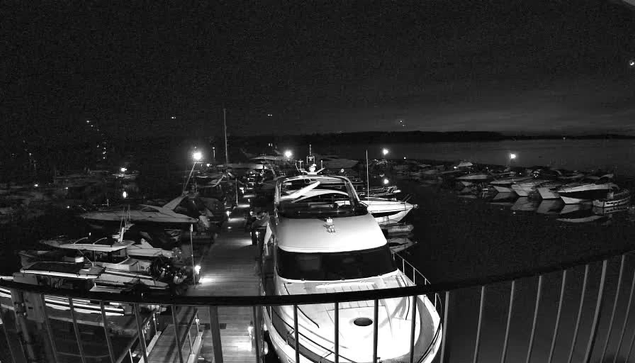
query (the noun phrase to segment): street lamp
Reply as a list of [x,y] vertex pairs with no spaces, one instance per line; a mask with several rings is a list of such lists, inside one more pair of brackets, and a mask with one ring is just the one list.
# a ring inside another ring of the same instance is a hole
[[382,151],[382,155],[385,157],[389,152],[389,150],[385,148],[383,148]]
[[507,165],[507,167],[511,167],[513,160],[515,160],[517,158],[517,154],[515,153],[509,153],[509,159]]
[[292,151],[290,150],[286,150],[284,153],[285,158],[290,159],[293,155]]
[[192,175],[195,167],[197,163],[201,161],[203,159],[203,155],[201,151],[194,151],[191,156],[193,161],[193,165],[191,170],[185,183],[184,184],[183,188],[183,192],[185,192],[187,188],[187,186]]

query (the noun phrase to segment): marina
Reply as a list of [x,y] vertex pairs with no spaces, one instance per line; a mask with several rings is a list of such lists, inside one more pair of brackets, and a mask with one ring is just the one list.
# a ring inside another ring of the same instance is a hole
[[[501,193],[493,187],[487,188],[485,182],[492,180],[502,180],[490,185],[514,185],[508,173],[481,173],[471,170],[491,170],[492,166],[469,164],[468,169],[458,171],[449,163],[440,163],[428,160],[420,162],[412,160],[407,163],[397,161],[381,162],[369,167],[373,188],[352,179],[351,190],[369,190],[373,193],[387,195],[384,199],[376,196],[366,197],[363,192],[359,202],[346,202],[347,193],[339,188],[321,189],[309,182],[305,187],[291,191],[286,199],[297,213],[305,213],[300,205],[313,206],[311,210],[321,213],[327,233],[331,222],[336,234],[343,233],[339,213],[350,213],[347,209],[355,203],[367,204],[369,213],[373,202],[379,201],[386,212],[371,212],[374,222],[391,251],[394,264],[412,280],[412,286],[442,286],[453,286],[455,282],[470,281],[476,276],[505,276],[516,273],[529,277],[542,269],[552,270],[554,265],[572,263],[577,266],[576,260],[588,258],[618,250],[629,251],[632,241],[618,238],[629,225],[630,202],[617,205],[622,209],[601,208],[590,203],[570,205],[561,200],[540,199],[538,190],[531,190],[531,197],[523,197],[510,193]],[[194,283],[190,282],[181,295],[167,299],[177,302],[166,304],[159,295],[143,292],[144,298],[155,299],[149,310],[141,304],[129,303],[118,303],[123,309],[119,317],[108,311],[107,304],[83,306],[80,298],[72,298],[75,315],[68,313],[70,304],[50,295],[44,298],[46,319],[75,326],[81,340],[82,350],[75,351],[56,337],[51,345],[68,347],[60,353],[54,353],[58,362],[73,361],[62,357],[78,356],[112,358],[111,361],[120,361],[120,357],[134,361],[145,361],[144,353],[149,362],[212,361],[242,362],[263,359],[268,362],[275,362],[280,354],[288,354],[286,359],[297,360],[294,353],[281,353],[280,349],[291,346],[308,338],[302,329],[294,340],[294,324],[301,328],[308,322],[296,321],[292,306],[288,307],[287,339],[271,338],[271,328],[276,325],[271,319],[267,328],[267,312],[280,311],[274,305],[264,309],[246,302],[267,297],[261,287],[266,286],[262,250],[265,239],[273,235],[266,229],[271,221],[259,214],[270,207],[258,203],[277,189],[268,186],[269,182],[248,170],[244,173],[245,181],[241,189],[229,178],[220,176],[209,178],[196,177],[203,183],[217,183],[218,177],[233,187],[224,199],[234,201],[223,215],[226,220],[217,228],[183,230],[178,235],[180,249],[177,254],[190,257],[184,264],[199,272]],[[449,292],[441,290],[425,290],[424,296],[429,296],[428,305],[440,312],[438,318],[441,323],[448,319],[447,329],[452,332],[450,344],[466,344],[460,341],[471,338],[455,333],[460,328],[455,319],[474,323],[475,314],[468,314],[470,301],[476,297],[465,290],[452,290],[452,294],[463,297],[451,303],[447,299]],[[96,251],[85,255],[89,261],[98,261],[95,252],[112,253],[135,245],[134,241],[120,240],[137,234],[131,221],[128,229],[108,240],[70,239],[45,242],[55,249],[73,251],[91,248]],[[5,314],[14,312],[13,291],[4,287],[3,304],[3,322],[13,353],[19,351],[20,342],[11,339],[12,333],[32,325],[28,320],[22,325]],[[90,326],[104,329],[104,317],[108,323],[111,349],[91,352],[94,337],[81,334]],[[581,230],[561,229],[563,240],[549,227],[552,244],[543,243],[536,233],[553,223],[570,224]],[[482,227],[474,215],[480,215],[484,222],[510,226],[519,218],[524,225],[518,229]],[[333,299],[357,293],[371,297],[366,289],[353,288],[329,292]],[[558,291],[555,287],[558,280],[551,274],[544,275],[544,294],[552,294]],[[440,335],[434,352],[439,351],[446,355],[444,361],[459,359],[460,354],[448,347],[443,351]],[[574,240],[577,233],[602,232],[596,239],[580,238],[574,252],[567,239]],[[531,291],[533,283],[526,279],[514,279],[520,291]],[[599,231],[587,223],[606,220],[610,217],[613,224]],[[438,222],[444,223],[448,220],[462,220],[460,229],[435,226]],[[324,207],[332,205],[326,198],[336,198],[333,223],[325,213],[331,213]],[[614,243],[599,250],[596,242],[610,238]],[[396,220],[387,219],[382,213],[392,215],[397,211],[406,213]],[[231,297],[246,298],[243,303],[225,305]],[[498,264],[499,256],[524,256]],[[200,299],[214,299],[221,299],[202,308]],[[330,350],[344,361],[351,354]],[[382,188],[375,183],[384,184],[384,180],[392,180],[392,188]],[[502,286],[487,282],[488,290],[499,291]],[[575,295],[565,294],[563,299],[575,304]],[[420,165],[426,165],[424,170],[435,170],[435,173],[420,173]],[[367,316],[375,314],[371,298]],[[582,295],[591,294],[598,286],[592,285]],[[501,327],[490,326],[490,333],[496,335]],[[172,256],[175,251],[163,250],[160,255]],[[619,180],[619,185],[631,188],[630,182]],[[614,259],[613,268],[608,270],[607,275],[615,277]],[[434,353],[428,361],[436,361],[442,358]],[[145,228],[144,220],[137,220],[138,228]],[[579,269],[573,268],[571,274],[579,278]],[[61,310],[53,308],[52,303],[67,307]],[[616,301],[617,306],[627,308],[624,301]],[[118,293],[104,288],[92,291]],[[114,300],[127,300],[129,295],[122,295]],[[343,300],[338,309],[344,309],[348,303]],[[484,300],[481,290],[481,306],[492,299]],[[453,309],[448,316],[443,315],[451,305]],[[486,345],[492,339],[484,339],[479,345]],[[374,345],[371,334],[366,344]],[[535,354],[544,354],[539,345]],[[512,334],[509,339],[519,339],[518,334]],[[510,356],[518,353],[508,347]],[[120,270],[124,267],[101,265]],[[232,195],[231,190],[240,191],[238,196]],[[298,307],[298,312],[313,311]],[[311,354],[301,348],[302,356]],[[460,249],[464,251],[460,256],[454,252]],[[322,177],[308,175],[309,180]],[[434,235],[440,232],[445,233],[441,238]],[[443,245],[434,245],[435,241],[443,241]],[[153,252],[140,255],[158,256]],[[378,329],[377,337],[385,336]],[[491,352],[482,351],[481,355],[486,356]],[[521,175],[517,181],[527,181]],[[372,356],[360,360],[372,361]],[[460,177],[473,174],[479,177]],[[157,250],[152,244],[145,247]],[[497,241],[506,242],[495,247]],[[439,334],[448,332],[439,328]],[[454,171],[444,174],[443,169]],[[461,234],[454,237],[448,232]],[[503,237],[513,231],[513,236]],[[444,217],[449,212],[453,217]],[[464,213],[473,213],[467,218]],[[613,200],[607,193],[607,200]]]

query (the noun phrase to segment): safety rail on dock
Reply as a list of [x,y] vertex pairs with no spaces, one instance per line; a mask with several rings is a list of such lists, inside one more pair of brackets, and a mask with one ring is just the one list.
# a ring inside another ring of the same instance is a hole
[[[187,296],[163,297],[93,293],[65,292],[63,296],[71,299],[66,333],[71,339],[62,339],[58,322],[49,316],[44,300],[45,295],[60,295],[59,290],[4,281],[0,285],[12,292],[11,305],[1,304],[2,329],[9,359],[15,362],[119,362],[129,359],[136,362],[148,362],[152,339],[148,335],[159,329],[155,318],[163,319],[163,323],[177,327],[183,324],[179,315],[181,309],[196,308],[195,317],[187,316],[188,322],[200,333],[202,325],[208,325],[208,335],[199,334],[199,339],[210,340],[215,362],[231,361],[226,353],[236,348],[231,341],[222,339],[222,322],[226,317],[219,310],[234,307],[249,307],[254,322],[262,322],[262,307],[289,306],[296,311],[301,305],[330,303],[334,305],[336,317],[340,302],[373,301],[376,315],[380,299],[403,297],[434,296],[435,304],[442,318],[441,346],[435,358],[435,362],[585,362],[629,362],[635,339],[635,320],[630,317],[635,287],[635,257],[628,251],[617,251],[611,254],[596,256],[556,266],[458,282],[431,284],[416,267],[399,256],[394,257],[417,286],[394,289],[288,296]],[[105,315],[104,302],[115,302],[131,305],[135,334],[124,340],[114,332],[112,318]],[[98,302],[103,310],[98,315],[99,329],[86,327],[74,311],[72,303],[74,298]],[[253,339],[250,349],[253,361],[260,362],[264,359],[263,340]],[[172,361],[181,363],[195,360],[196,356],[178,349]],[[245,334],[262,337],[262,325],[257,323]],[[141,313],[150,305],[169,309],[160,313]],[[173,347],[184,347],[183,334],[174,334]],[[382,360],[376,356],[379,335],[374,328],[373,350],[376,362]],[[74,342],[76,351],[59,354],[61,344],[70,349],[69,341]],[[87,351],[87,347],[94,348],[95,342],[88,339],[96,340],[103,348],[100,354]],[[336,324],[334,336],[338,336],[340,327]],[[335,355],[334,362],[347,361]],[[411,353],[410,362],[418,361]],[[298,343],[297,329],[293,342]],[[298,326],[296,313],[294,326]]]

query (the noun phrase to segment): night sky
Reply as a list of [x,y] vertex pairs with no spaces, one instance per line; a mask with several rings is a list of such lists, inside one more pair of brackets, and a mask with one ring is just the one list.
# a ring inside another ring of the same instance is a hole
[[10,129],[52,138],[68,138],[85,119],[96,120],[106,133],[139,135],[150,132],[156,135],[218,135],[222,122],[222,107],[227,107],[230,134],[284,133],[288,134],[363,131],[440,131],[481,130],[509,133],[565,133],[614,132],[635,134],[635,68],[628,63],[635,58],[635,11],[616,2],[594,0],[382,1],[255,2],[251,1],[201,2],[196,5],[175,1],[149,7],[124,2],[79,2],[49,1],[39,5],[23,1],[6,1],[1,5],[0,116]]

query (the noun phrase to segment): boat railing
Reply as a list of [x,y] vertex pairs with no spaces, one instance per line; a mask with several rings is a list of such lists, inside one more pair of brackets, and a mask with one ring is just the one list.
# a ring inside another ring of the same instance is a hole
[[[218,311],[246,307],[253,322],[262,322],[262,307],[291,306],[294,311],[289,345],[299,346],[298,307],[314,304],[332,304],[336,307],[343,303],[373,301],[376,315],[380,300],[402,297],[417,299],[424,295],[433,296],[444,327],[435,333],[440,341],[435,362],[533,361],[548,362],[629,362],[635,343],[635,323],[632,308],[635,291],[635,259],[629,248],[625,248],[544,267],[457,281],[430,283],[413,263],[395,256],[405,273],[410,276],[417,285],[401,288],[301,295],[269,296],[163,296],[67,291],[1,280],[0,285],[12,294],[1,299],[0,356],[4,361],[22,362],[39,361],[64,362],[64,357],[56,353],[60,320],[67,326],[65,333],[71,336],[82,362],[93,362],[88,356],[99,356],[104,350],[112,362],[118,362],[121,349],[136,352],[135,362],[146,361],[153,342],[146,343],[149,327],[147,305],[158,305],[163,322],[181,327],[181,333],[170,337],[178,347],[185,345],[183,337],[190,340],[190,348],[196,344],[183,329],[193,326],[192,319],[205,321],[209,331],[203,338],[212,341],[215,362],[223,362],[223,354],[232,354],[231,340],[221,340],[221,319],[231,319]],[[45,295],[69,299],[69,306],[63,317],[59,311],[46,308]],[[124,317],[108,317],[104,309],[111,301],[130,306],[131,314]],[[89,316],[77,311],[74,300],[88,300],[99,305],[101,312]],[[129,319],[124,327],[117,328],[128,333],[132,340],[122,341],[111,332],[120,319]],[[83,341],[96,338],[99,328],[102,348],[99,352],[83,350],[87,345]],[[254,339],[253,362],[262,360],[262,341]],[[372,345],[374,361],[378,361],[377,350],[378,332],[374,328]],[[177,312],[189,307],[198,315],[182,318]],[[179,354],[168,361],[185,362],[190,358],[179,349]],[[262,325],[257,323],[253,325],[257,337],[262,335]],[[336,342],[333,352],[334,358],[339,355]],[[84,324],[92,324],[88,333]]]

